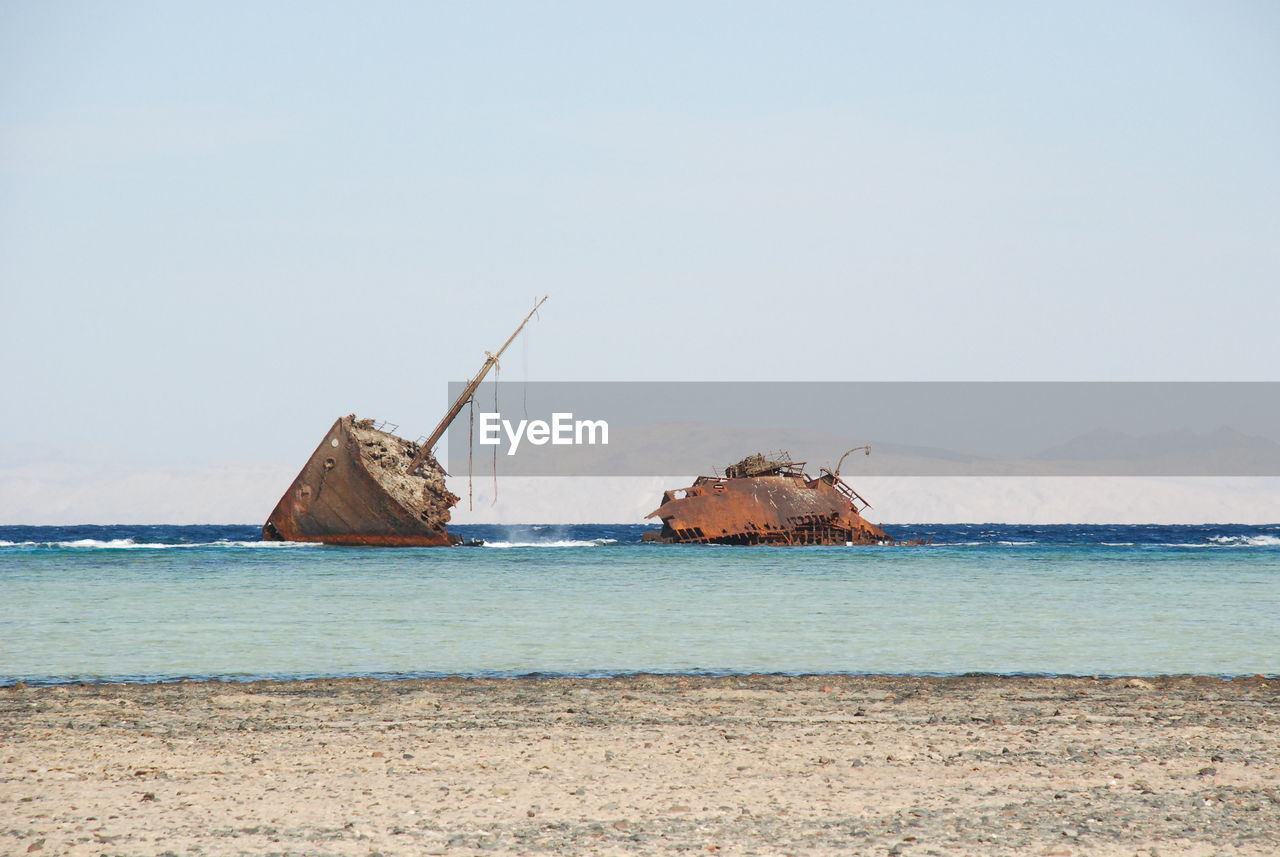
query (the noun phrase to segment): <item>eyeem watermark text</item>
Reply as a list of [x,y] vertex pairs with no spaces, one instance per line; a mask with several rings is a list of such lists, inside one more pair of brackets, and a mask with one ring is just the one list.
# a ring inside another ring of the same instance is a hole
[[503,419],[500,413],[482,413],[478,415],[480,419],[479,444],[484,445],[499,445],[502,440],[501,434],[505,433],[509,444],[507,455],[515,455],[521,441],[526,438],[530,444],[540,446],[549,443],[556,445],[608,445],[608,423],[604,420],[574,420],[572,412],[553,412],[551,421],[523,419],[513,425],[512,421]]

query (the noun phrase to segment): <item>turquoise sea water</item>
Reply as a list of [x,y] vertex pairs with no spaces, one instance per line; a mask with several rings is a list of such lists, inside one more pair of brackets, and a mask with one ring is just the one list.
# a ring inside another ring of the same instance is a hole
[[897,538],[932,537],[940,544],[919,547],[755,548],[641,545],[642,526],[456,527],[459,533],[488,540],[485,548],[365,549],[260,543],[254,527],[0,527],[0,683],[253,677],[580,674],[663,672],[1171,674],[1280,674],[1280,527],[1024,527],[996,525],[888,527]]

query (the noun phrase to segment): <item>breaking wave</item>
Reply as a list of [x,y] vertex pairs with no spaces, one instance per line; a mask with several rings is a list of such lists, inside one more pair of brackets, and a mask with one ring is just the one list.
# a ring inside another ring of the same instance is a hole
[[1186,543],[1176,543],[1162,544],[1157,546],[1185,548],[1216,548],[1229,547],[1233,548],[1246,547],[1273,547],[1280,546],[1280,538],[1264,535],[1257,536],[1210,536],[1206,542]]
[[569,539],[542,541],[485,541],[484,547],[494,548],[555,547],[587,547],[604,546],[618,544],[617,539],[602,538],[591,540],[579,540]]
[[1267,535],[1247,536],[1215,536],[1209,537],[1209,541],[1217,545],[1228,546],[1280,546],[1280,537]]
[[23,541],[19,542],[0,540],[0,548],[13,547],[44,549],[123,550],[133,549],[152,550],[207,548],[260,548],[277,549],[281,548],[322,547],[319,543],[219,540],[210,542],[188,543],[139,542],[131,538],[102,540],[89,538],[66,541]]

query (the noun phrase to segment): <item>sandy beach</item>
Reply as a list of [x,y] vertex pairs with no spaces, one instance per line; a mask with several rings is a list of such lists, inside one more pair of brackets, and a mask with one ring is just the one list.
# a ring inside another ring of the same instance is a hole
[[135,855],[616,854],[627,853],[977,855],[1271,855],[1280,851],[1280,680],[1185,677],[1135,679],[955,677],[632,677],[605,679],[371,680],[0,688],[0,854]]

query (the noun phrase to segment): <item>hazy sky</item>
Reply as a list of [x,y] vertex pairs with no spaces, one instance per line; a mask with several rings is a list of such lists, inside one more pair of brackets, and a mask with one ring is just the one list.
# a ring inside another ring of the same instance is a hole
[[1280,5],[1271,2],[1141,3],[79,3],[0,2],[0,342],[3,376],[0,465],[93,459],[140,466],[260,461],[300,466],[333,418],[351,412],[393,420],[410,437],[429,431],[444,409],[445,383],[471,374],[540,293],[552,295],[530,337],[504,360],[504,380],[1278,380],[1280,288]]

